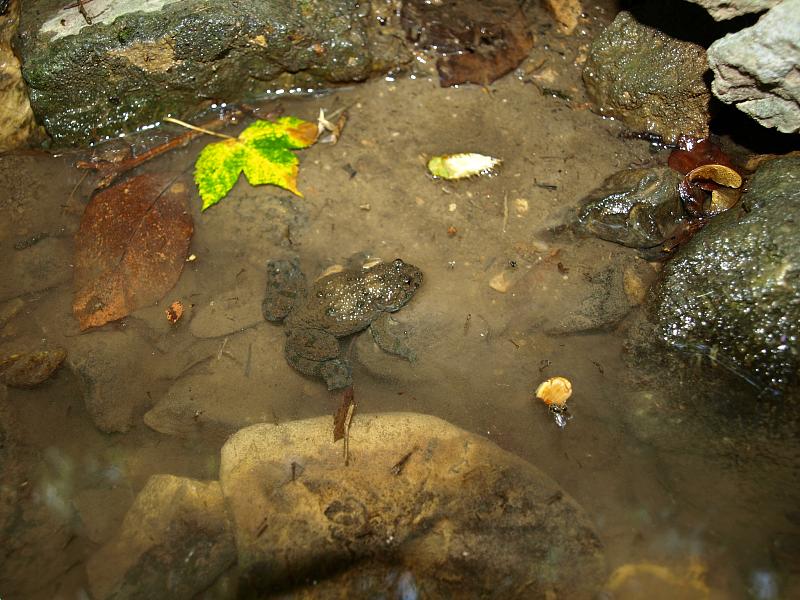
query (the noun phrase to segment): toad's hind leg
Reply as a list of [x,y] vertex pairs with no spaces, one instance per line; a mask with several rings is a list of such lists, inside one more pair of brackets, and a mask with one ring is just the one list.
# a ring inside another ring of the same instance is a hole
[[410,336],[410,332],[405,324],[399,322],[392,318],[389,313],[383,313],[369,326],[374,340],[379,347],[386,352],[403,357],[411,362],[415,362],[416,358],[416,353],[408,343]]
[[338,338],[322,330],[316,329],[298,329],[290,332],[285,345],[285,355],[288,363],[298,371],[311,376],[324,378],[329,390],[344,388],[352,384],[352,369],[345,359],[341,357],[341,352]]

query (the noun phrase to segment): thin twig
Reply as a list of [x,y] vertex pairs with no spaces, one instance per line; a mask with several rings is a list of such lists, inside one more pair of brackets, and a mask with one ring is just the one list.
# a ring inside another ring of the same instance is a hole
[[225,139],[237,139],[233,137],[228,135],[215,132],[201,127],[195,126],[175,118],[169,117],[165,117],[163,120],[167,122],[173,123],[192,130],[209,135],[219,137]]
[[78,0],[78,9],[80,13],[83,17],[87,25],[92,25],[92,19],[89,15],[84,5],[85,0]]
[[[131,157],[119,162],[101,160],[89,161],[80,161],[75,165],[81,169],[88,169],[97,171],[101,176],[100,181],[96,184],[95,189],[103,189],[109,187],[119,176],[160,155],[186,144],[193,139],[209,131],[205,128],[192,126],[192,130],[178,136],[164,143],[154,147],[134,157]],[[225,125],[231,119],[236,117],[239,113],[233,112],[223,119],[212,121],[213,125]]]
[[504,234],[506,233],[508,218],[508,202],[507,191],[504,195],[504,207],[503,216],[502,233]]

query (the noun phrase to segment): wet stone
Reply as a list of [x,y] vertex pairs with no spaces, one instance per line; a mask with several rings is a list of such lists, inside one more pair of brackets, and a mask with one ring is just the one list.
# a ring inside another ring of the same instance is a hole
[[71,263],[72,249],[71,239],[48,237],[28,247],[17,250],[11,250],[5,255],[7,275],[0,279],[0,300],[3,300],[42,290],[48,289],[69,281],[72,276],[72,267]]
[[800,366],[798,355],[800,335],[800,243],[797,224],[800,219],[800,157],[771,160],[763,164],[751,179],[739,205],[716,217],[687,243],[665,266],[662,277],[649,303],[650,314],[657,329],[657,338],[668,346],[683,352],[710,355],[759,386],[783,389],[798,381]]
[[35,387],[50,378],[66,357],[66,350],[62,348],[56,348],[51,350],[44,350],[32,352],[16,353],[0,357],[0,382],[12,387],[23,388]]
[[578,289],[579,293],[572,305],[566,307],[557,323],[546,327],[547,334],[570,334],[609,329],[618,323],[631,311],[633,304],[625,292],[624,271],[616,266],[610,266],[585,274],[583,285]]
[[209,104],[207,98],[224,103],[261,97],[271,91],[313,88],[363,80],[375,71],[390,68],[403,61],[403,49],[384,42],[367,29],[379,26],[370,16],[370,5],[352,0],[315,0],[299,3],[276,0],[217,1],[211,14],[205,0],[138,0],[127,2],[100,0],[85,3],[83,15],[76,3],[65,9],[63,3],[40,1],[23,3],[20,28],[22,72],[29,85],[32,109],[58,144],[84,145],[159,121],[166,115],[197,112]]
[[0,153],[24,146],[36,135],[41,135],[36,125],[30,104],[25,83],[21,74],[19,61],[12,47],[12,42],[16,36],[20,1],[15,1],[10,4],[0,2],[0,8],[6,8],[0,11]]
[[629,128],[638,133],[647,133],[661,137],[666,143],[674,143],[682,136],[705,138],[708,133],[708,104],[711,96],[703,78],[707,68],[705,50],[696,44],[674,39],[653,28],[638,23],[630,13],[622,10],[609,26],[593,42],[583,72],[583,79],[588,92],[600,114],[622,119]]
[[158,372],[156,365],[151,361],[142,359],[152,357],[152,349],[132,330],[120,331],[100,331],[74,337],[69,340],[69,350],[67,362],[71,370],[76,374],[81,385],[87,412],[97,427],[103,432],[123,432],[128,430],[151,402],[149,392],[155,381],[154,374]]
[[153,475],[138,495],[114,538],[92,556],[87,565],[89,584],[93,597],[98,599],[149,598],[164,597],[189,599],[207,588],[219,575],[235,561],[236,550],[219,482],[204,482],[168,475]]
[[242,427],[258,422],[275,420],[275,414],[285,414],[287,405],[294,405],[302,394],[303,379],[291,370],[285,361],[282,347],[286,337],[282,331],[263,322],[260,326],[223,340],[194,368],[177,378],[144,416],[145,424],[158,432],[184,438],[216,439],[221,441]]
[[220,473],[223,491],[231,511],[237,543],[240,590],[258,597],[270,590],[316,582],[305,590],[312,597],[323,597],[334,588],[340,595],[360,597],[423,591],[429,597],[456,597],[466,589],[478,597],[528,598],[535,597],[592,598],[604,579],[604,560],[600,542],[583,510],[555,482],[531,465],[488,442],[434,417],[407,413],[388,413],[357,416],[350,430],[350,465],[345,465],[340,444],[332,444],[330,417],[318,418],[275,426],[261,423],[238,432],[223,446]]

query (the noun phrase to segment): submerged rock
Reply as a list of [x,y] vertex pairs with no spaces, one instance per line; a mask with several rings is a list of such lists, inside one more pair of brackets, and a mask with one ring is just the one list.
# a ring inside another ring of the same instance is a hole
[[66,357],[66,350],[61,348],[31,352],[15,353],[5,356],[0,356],[0,382],[12,387],[23,388],[35,387],[50,378]]
[[219,483],[198,481],[169,475],[154,475],[149,480],[126,515],[116,536],[92,556],[86,566],[92,597],[99,599],[154,598],[163,597],[188,599],[205,590],[224,570],[234,563],[236,550]]
[[370,4],[351,0],[314,0],[290,3],[277,0],[215,1],[212,11],[204,0],[137,0],[129,2],[94,0],[79,10],[78,2],[68,6],[42,1],[24,3],[20,26],[22,72],[29,85],[33,109],[57,144],[86,144],[154,123],[171,114],[187,115],[213,103],[259,98],[270,91],[313,88],[365,79],[377,69],[385,69],[403,61],[401,46],[392,46],[372,30],[380,26],[370,18]]
[[335,590],[337,597],[417,597],[456,597],[469,590],[471,596],[513,598],[549,597],[592,598],[604,579],[604,560],[599,541],[583,510],[555,482],[529,464],[487,441],[431,416],[401,413],[357,416],[350,430],[350,465],[346,465],[339,445],[332,444],[330,417],[293,422],[278,426],[259,424],[237,432],[223,447],[220,473],[223,490],[235,524],[241,591],[258,597],[271,591],[306,585],[308,597],[326,597]]
[[780,3],[782,0],[689,0],[687,1],[703,6],[716,21],[730,19],[747,14],[762,12]]
[[708,60],[714,75],[712,90],[717,97],[749,115],[765,127],[774,127],[785,134],[800,131],[800,82],[797,77],[800,57],[800,0],[784,0],[760,19],[756,24],[714,42],[708,49]]
[[609,26],[594,40],[583,73],[585,85],[600,114],[620,118],[634,131],[660,136],[666,143],[674,143],[682,136],[697,138],[707,138],[708,129],[710,93],[704,81],[704,74],[707,70],[705,51],[698,45],[672,38],[653,28],[638,23],[629,12],[621,11]]
[[753,177],[740,205],[716,217],[687,243],[665,267],[662,279],[653,291],[650,307],[658,338],[669,346],[678,350],[711,355],[760,385],[783,389],[798,381],[800,371],[800,227],[800,157],[788,157],[765,162]]

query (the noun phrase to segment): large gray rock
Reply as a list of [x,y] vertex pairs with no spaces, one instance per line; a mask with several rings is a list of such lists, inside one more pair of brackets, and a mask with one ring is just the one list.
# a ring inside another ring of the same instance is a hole
[[381,36],[369,29],[379,27],[370,16],[370,3],[353,0],[311,0],[299,3],[282,0],[223,0],[210,5],[204,0],[94,0],[85,4],[81,15],[77,2],[64,9],[65,2],[42,0],[24,3],[20,27],[23,74],[28,83],[35,113],[58,144],[85,144],[159,121],[170,113],[185,116],[213,103],[257,98],[271,91],[314,88],[365,79],[376,70],[387,69],[401,60],[402,44],[389,44],[390,36]]
[[766,162],[754,175],[739,205],[714,218],[711,223],[693,237],[665,266],[662,279],[654,291],[650,307],[658,338],[671,347],[694,354],[708,354],[729,368],[763,386],[782,389],[798,381],[800,367],[800,228],[800,157],[787,157]]
[[115,537],[93,555],[86,566],[92,598],[119,600],[137,598],[191,598],[211,585],[216,578],[235,561],[236,549],[220,486],[217,481],[204,482],[168,475],[152,476],[134,502]]
[[402,413],[374,415],[357,415],[350,430],[349,465],[344,462],[341,443],[333,444],[330,416],[280,425],[258,424],[235,433],[222,448],[220,475],[222,487],[234,521],[242,593],[262,598],[268,592],[305,584],[306,597],[432,597],[531,598],[593,598],[604,580],[604,561],[599,541],[584,511],[544,473],[488,441],[431,416]]
[[704,48],[695,44],[674,39],[653,28],[638,23],[630,13],[622,11],[608,27],[594,40],[582,75],[588,91],[600,114],[620,118],[634,131],[660,136],[665,142],[674,143],[682,136],[702,138],[708,135],[708,103],[711,95],[704,81],[704,73],[708,70]]
[[762,12],[778,4],[782,0],[689,0],[688,1],[703,6],[713,18],[719,21],[733,18],[748,14]]
[[766,127],[773,127],[784,133],[798,132],[800,126],[800,0],[784,0],[766,14],[754,25],[716,41],[708,48],[708,62],[714,73],[712,88],[714,94],[726,103],[732,104]]

